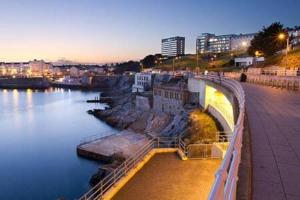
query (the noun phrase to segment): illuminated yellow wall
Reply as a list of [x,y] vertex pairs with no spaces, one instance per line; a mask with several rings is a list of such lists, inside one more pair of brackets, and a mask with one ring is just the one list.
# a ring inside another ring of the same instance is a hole
[[205,92],[205,107],[206,109],[209,105],[213,107],[221,114],[228,124],[231,130],[233,130],[234,126],[233,106],[226,96],[220,91],[219,91],[212,87],[208,85],[206,85]]

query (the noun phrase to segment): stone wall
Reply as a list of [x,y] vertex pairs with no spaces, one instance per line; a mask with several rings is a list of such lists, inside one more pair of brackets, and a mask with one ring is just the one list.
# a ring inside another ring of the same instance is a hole
[[148,111],[151,109],[151,105],[150,102],[149,97],[148,97],[137,95],[136,98],[136,108],[137,110]]

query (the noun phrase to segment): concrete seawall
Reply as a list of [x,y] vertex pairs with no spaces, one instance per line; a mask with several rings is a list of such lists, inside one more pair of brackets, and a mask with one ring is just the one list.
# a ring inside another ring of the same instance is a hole
[[44,78],[40,77],[36,77],[32,78],[6,78],[0,79],[0,88],[15,89],[29,89],[27,88],[34,89],[45,89],[50,87],[50,84],[48,80]]

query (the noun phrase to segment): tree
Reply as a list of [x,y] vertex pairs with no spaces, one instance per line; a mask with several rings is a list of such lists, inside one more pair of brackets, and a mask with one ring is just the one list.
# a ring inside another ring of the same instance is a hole
[[141,60],[141,62],[144,68],[151,68],[155,66],[157,60],[158,62],[163,56],[160,54],[156,54],[154,55],[148,55]]
[[276,22],[271,24],[271,25],[267,27],[263,27],[263,29],[257,34],[254,37],[249,48],[248,49],[248,53],[251,55],[255,55],[256,52],[262,52],[264,56],[269,56],[274,55],[277,51],[281,50],[286,47],[284,46],[286,45],[285,41],[281,40],[278,39],[278,35],[281,33],[285,33],[286,35],[288,34],[281,23],[280,22]]
[[155,56],[153,55],[148,55],[142,59],[141,62],[144,68],[150,68],[154,67],[155,63]]

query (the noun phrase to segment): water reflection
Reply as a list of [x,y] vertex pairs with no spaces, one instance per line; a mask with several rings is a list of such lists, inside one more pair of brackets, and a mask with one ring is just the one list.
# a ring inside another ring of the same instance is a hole
[[30,200],[35,199],[52,200],[61,197],[65,199],[74,199],[78,197],[89,189],[89,178],[98,168],[99,164],[77,157],[76,151],[76,147],[82,138],[100,133],[113,131],[108,125],[85,113],[88,109],[99,108],[103,108],[103,104],[88,104],[84,101],[92,98],[98,93],[76,91],[53,88],[44,91],[32,90],[0,90],[0,129],[1,144],[0,147],[0,199],[19,200],[17,199]]
[[15,112],[18,108],[19,102],[19,94],[17,89],[13,89],[13,107]]

